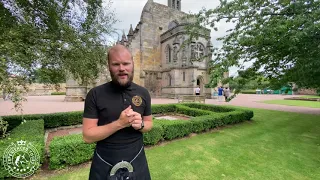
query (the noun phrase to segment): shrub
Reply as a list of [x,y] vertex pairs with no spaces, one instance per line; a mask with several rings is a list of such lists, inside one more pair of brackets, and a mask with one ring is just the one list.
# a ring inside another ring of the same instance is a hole
[[73,134],[75,135],[71,135],[60,137],[54,137],[49,146],[50,150],[50,161],[49,168],[52,169],[58,169],[63,168],[67,165],[75,165],[89,160],[93,157],[93,153],[95,148],[95,144],[88,144],[84,142],[82,138],[82,134]]
[[[83,111],[76,111],[74,112],[63,112],[59,113],[43,114],[37,114],[25,115],[23,116],[19,115],[3,116],[3,120],[7,121],[9,123],[8,130],[10,130],[14,128],[19,125],[22,121],[23,120],[32,120],[43,119],[45,128],[51,128],[63,126],[68,126],[72,125],[81,124],[82,123],[82,119]],[[152,105],[152,111],[154,114],[158,114],[170,112],[175,112],[176,108],[177,107],[173,104],[170,104],[166,105]]]
[[192,121],[194,128],[194,132],[199,132],[208,130],[213,128],[218,127],[223,125],[223,123],[221,119],[222,116],[217,114],[217,115],[212,114],[210,115],[197,117],[192,119]]
[[0,139],[6,137],[7,135],[7,129],[9,125],[8,122],[3,120],[1,116],[0,119]]
[[188,106],[178,104],[177,106],[176,104],[176,110],[177,108],[176,112],[181,114],[185,114],[186,115],[195,117],[200,116],[212,114],[210,113],[212,112],[208,111],[199,109],[195,109],[190,107],[186,107]]
[[8,130],[10,130],[21,124],[22,120],[36,120],[43,119],[44,121],[44,127],[47,128],[51,128],[56,127],[74,125],[83,123],[82,122],[82,116],[83,112],[79,111],[74,111],[76,112],[64,112],[60,113],[44,114],[35,114],[20,116],[22,115],[3,116],[3,120],[7,121],[9,124]]
[[[176,120],[172,121],[168,120],[154,120],[152,130],[143,135],[144,145],[153,145],[164,139],[169,140],[186,136],[192,133],[202,132],[213,128],[222,126],[224,125],[238,123],[246,120],[250,120],[253,116],[253,111],[245,110],[235,108],[202,104],[189,103],[185,104],[152,105],[152,114],[175,113],[179,113],[194,116],[189,120]],[[50,169],[57,169],[65,167],[67,165],[75,165],[90,160],[93,155],[95,144],[86,144],[82,139],[82,135],[71,135],[63,137],[55,137],[50,144]],[[63,119],[69,119],[70,113],[65,113],[66,117],[60,116]],[[55,122],[59,120],[52,118],[48,118],[47,121],[51,120]],[[59,122],[58,124],[63,124],[71,122],[67,121],[63,123]],[[76,119],[79,114],[70,119],[72,119]]]
[[152,113],[155,114],[159,114],[171,112],[176,112],[176,105],[174,104],[167,104],[165,105],[152,105]]
[[[49,169],[59,169],[63,168],[68,165],[75,165],[92,159],[95,147],[95,143],[90,144],[85,143],[82,138],[82,134],[74,134],[76,135],[71,135],[59,137],[54,137],[49,146],[50,150],[50,158]],[[152,129],[152,130],[147,133],[143,135],[145,145],[153,145],[158,143],[163,137],[164,132],[162,126],[155,124]]]
[[155,120],[155,123],[161,125],[163,129],[164,134],[163,135],[163,139],[170,140],[181,137],[183,137],[192,133],[192,129],[193,129],[190,121],[180,120],[176,120],[172,121],[168,120]]
[[222,106],[211,105],[207,104],[193,103],[184,103],[183,105],[191,108],[195,108],[199,109],[206,110],[214,112],[230,112],[235,110],[236,109]]
[[164,130],[161,125],[155,123],[154,122],[153,127],[149,132],[143,134],[144,145],[154,145],[156,144],[163,139],[164,131]]
[[5,169],[3,163],[3,158],[2,158],[4,153],[7,148],[11,143],[15,143],[20,140],[27,141],[27,143],[31,143],[36,149],[38,152],[40,156],[40,163],[44,163],[44,124],[43,120],[38,120],[34,121],[30,120],[31,121],[26,121],[25,123],[21,124],[15,128],[14,128],[10,134],[10,136],[0,141],[0,178],[11,177]]

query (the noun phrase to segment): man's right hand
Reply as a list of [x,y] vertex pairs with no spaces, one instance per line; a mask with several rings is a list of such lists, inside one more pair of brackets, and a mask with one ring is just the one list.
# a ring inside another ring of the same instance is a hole
[[130,115],[129,117],[128,114],[131,114],[133,111],[131,107],[131,105],[128,106],[130,107],[128,107],[124,110],[122,111],[118,120],[119,123],[122,128],[123,126],[123,128],[131,126],[131,121],[132,123],[133,119]]

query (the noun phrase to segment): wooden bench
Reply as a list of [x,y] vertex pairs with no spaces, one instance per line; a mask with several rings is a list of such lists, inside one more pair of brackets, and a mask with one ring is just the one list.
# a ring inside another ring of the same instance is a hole
[[179,97],[178,101],[179,103],[190,102],[194,102],[205,103],[205,96],[199,95],[183,95]]

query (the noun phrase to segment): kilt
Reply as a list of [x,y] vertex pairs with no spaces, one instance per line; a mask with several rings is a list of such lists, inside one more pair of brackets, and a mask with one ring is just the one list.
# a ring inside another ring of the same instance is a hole
[[[89,180],[151,180],[151,178],[145,153],[144,149],[142,144],[142,146],[135,146],[128,148],[115,150],[113,149],[111,150],[98,148],[96,147],[93,158],[90,170]],[[133,172],[129,173],[126,169],[119,169],[115,176],[110,176],[111,167],[122,161],[130,162],[133,167]]]

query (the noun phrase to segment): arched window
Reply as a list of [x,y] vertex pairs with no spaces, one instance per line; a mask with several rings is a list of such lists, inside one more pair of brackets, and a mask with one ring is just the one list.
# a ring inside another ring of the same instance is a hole
[[175,9],[176,5],[176,0],[172,0],[172,8]]
[[203,44],[201,43],[197,43],[198,57],[199,58],[203,56],[204,56],[205,52],[205,48]]
[[198,43],[196,44],[191,46],[191,58],[196,58],[196,59],[200,58],[205,55],[205,48],[203,44],[202,43]]
[[180,0],[177,0],[176,7],[177,10],[181,10],[180,4]]
[[166,58],[166,62],[169,63],[170,63],[172,58],[172,55],[171,52],[172,54],[171,50],[172,52],[170,45],[167,45],[165,49]]
[[183,72],[183,81],[185,81],[185,72]]
[[167,76],[167,84],[168,86],[172,86],[172,79],[170,73],[168,73]]

